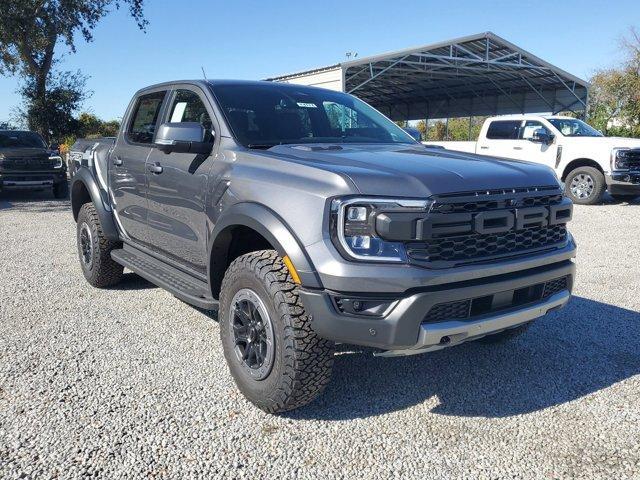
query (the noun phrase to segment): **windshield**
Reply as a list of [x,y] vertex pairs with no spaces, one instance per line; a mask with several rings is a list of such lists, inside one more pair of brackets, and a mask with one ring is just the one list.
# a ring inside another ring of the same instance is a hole
[[559,130],[562,135],[569,137],[576,137],[580,136],[589,137],[599,137],[604,136],[599,132],[581,120],[573,119],[565,119],[551,118],[547,120],[558,130]]
[[354,97],[342,93],[306,87],[294,87],[286,84],[229,84],[213,85],[213,91],[223,111],[237,140],[247,148],[267,148],[280,144],[303,143],[392,143],[415,144],[415,140],[398,126],[368,105]]
[[46,148],[46,144],[40,135],[34,132],[22,131],[0,131],[0,148]]

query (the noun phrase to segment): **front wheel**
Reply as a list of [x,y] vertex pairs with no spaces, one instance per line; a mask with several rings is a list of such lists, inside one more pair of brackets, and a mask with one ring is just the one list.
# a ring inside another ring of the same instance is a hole
[[601,202],[606,186],[604,175],[597,169],[593,167],[577,167],[568,174],[565,183],[565,188],[567,196],[576,204],[593,205]]
[[272,250],[263,250],[242,255],[229,266],[222,283],[219,312],[221,340],[225,357],[232,375],[239,389],[248,400],[267,413],[278,413],[298,408],[311,402],[322,393],[330,380],[333,363],[334,343],[317,336],[311,327],[311,317],[306,311],[300,299],[297,287],[278,253]]
[[123,267],[111,258],[111,250],[118,248],[119,244],[108,239],[104,236],[98,214],[93,204],[87,203],[80,208],[77,221],[77,243],[81,269],[86,279],[92,286],[100,288],[112,286],[119,282],[123,274]]

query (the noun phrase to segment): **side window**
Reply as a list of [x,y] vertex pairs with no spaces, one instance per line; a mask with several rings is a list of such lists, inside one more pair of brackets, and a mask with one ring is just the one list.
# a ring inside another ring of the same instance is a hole
[[162,91],[140,96],[137,101],[132,118],[127,131],[127,136],[130,141],[137,143],[152,143],[154,136],[157,122],[160,111],[166,92]]
[[204,104],[199,95],[192,91],[188,90],[177,90],[172,103],[169,113],[169,122],[175,123],[190,122],[200,123],[211,136],[212,124],[210,116]]
[[529,140],[533,137],[533,133],[538,130],[542,129],[545,133],[549,133],[545,126],[541,122],[537,121],[526,121],[524,125],[521,130],[520,138],[524,140]]
[[492,121],[488,129],[486,136],[488,139],[503,140],[517,140],[519,136],[521,121]]

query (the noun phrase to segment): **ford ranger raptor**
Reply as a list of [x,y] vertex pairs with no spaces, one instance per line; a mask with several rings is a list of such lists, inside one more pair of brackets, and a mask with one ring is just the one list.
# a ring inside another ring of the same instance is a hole
[[454,346],[473,339],[493,343],[521,333],[535,320],[566,305],[574,282],[576,244],[567,229],[573,208],[554,172],[546,166],[424,147],[382,114],[352,95],[312,87],[265,82],[206,80],[168,82],[137,91],[126,111],[118,137],[94,142],[82,152],[75,152],[79,160],[70,191],[80,264],[88,283],[98,288],[117,286],[125,267],[195,307],[217,311],[222,348],[232,377],[246,398],[263,410],[274,414],[300,407],[318,397],[330,380],[336,342],[364,346],[383,356],[412,355]]

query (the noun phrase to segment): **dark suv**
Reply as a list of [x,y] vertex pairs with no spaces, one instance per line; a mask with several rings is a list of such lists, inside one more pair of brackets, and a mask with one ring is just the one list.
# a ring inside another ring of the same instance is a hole
[[64,161],[58,152],[49,148],[44,140],[38,133],[30,131],[8,130],[0,130],[0,190],[15,189],[33,189],[38,190],[48,188],[52,188],[54,196],[58,198],[66,198],[68,194],[67,169]]
[[71,184],[81,270],[91,285],[102,288],[119,283],[124,266],[198,308],[218,310],[222,346],[231,373],[244,396],[268,413],[298,408],[315,398],[330,380],[335,342],[372,346],[380,356],[411,355],[456,345],[469,340],[498,341],[523,332],[531,321],[567,304],[573,284],[576,246],[567,228],[573,209],[553,171],[545,166],[424,147],[383,115],[355,97],[338,92],[298,85],[237,81],[181,81],[157,85],[138,91],[128,107],[118,136],[77,153],[81,161]]

